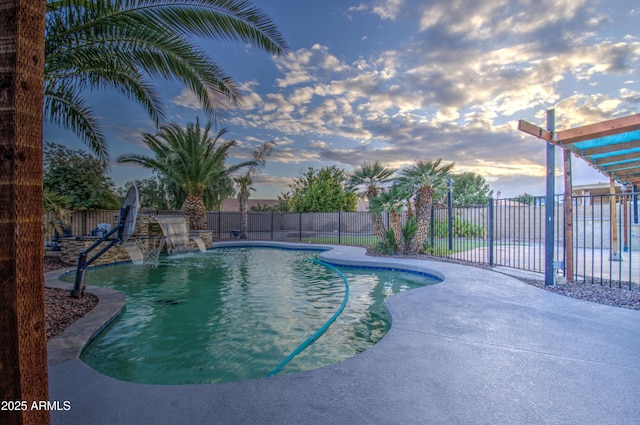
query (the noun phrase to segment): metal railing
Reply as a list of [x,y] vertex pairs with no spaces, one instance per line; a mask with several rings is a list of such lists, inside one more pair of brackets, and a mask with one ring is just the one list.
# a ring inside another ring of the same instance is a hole
[[[555,224],[553,246],[555,272],[570,280],[583,281],[637,290],[640,279],[640,227],[638,223],[637,194],[596,196],[577,196],[572,198],[572,236],[569,244],[565,236],[568,221],[562,196],[557,196],[554,208]],[[426,249],[431,255],[492,266],[503,266],[541,273],[545,272],[545,215],[544,196],[522,199],[491,199],[488,204],[466,207],[439,207],[433,209]],[[272,212],[252,212],[247,212],[248,226],[247,238],[255,240],[275,240],[375,247],[378,241],[374,234],[370,215],[365,212],[304,213]],[[76,236],[89,236],[99,223],[116,224],[120,211],[75,211],[70,222],[64,225],[67,233]],[[232,239],[241,237],[242,216],[240,212],[207,211],[207,227],[217,239]],[[152,215],[179,215],[181,211],[145,211]],[[389,218],[386,213],[382,218],[388,226]]]

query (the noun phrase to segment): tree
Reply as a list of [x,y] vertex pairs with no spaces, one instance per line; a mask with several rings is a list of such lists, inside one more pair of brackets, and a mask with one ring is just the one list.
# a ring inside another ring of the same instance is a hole
[[99,161],[87,152],[82,150],[72,150],[62,145],[49,142],[45,142],[44,149],[44,166],[43,185],[45,190],[63,195],[68,201],[67,208],[79,210],[94,209],[120,209],[120,203],[114,190],[114,185],[111,179],[105,176]]
[[355,211],[357,204],[357,198],[354,192],[347,188],[347,175],[345,171],[334,166],[329,166],[316,169],[310,166],[305,172],[301,171],[300,176],[295,178],[293,183],[289,186],[292,190],[291,201],[291,205],[293,212],[325,212],[348,211]]
[[[48,400],[48,386],[43,266],[44,249],[43,226],[42,155],[42,128],[45,1],[41,0],[2,1],[1,25],[2,45],[0,52],[0,79],[2,86],[0,100],[0,196],[2,203],[0,214],[0,401]],[[5,410],[2,414],[2,424],[49,424],[49,412],[45,409]]]
[[[356,190],[357,195],[366,199],[370,203],[373,198],[377,197],[380,193],[382,185],[390,181],[392,176],[396,170],[385,167],[378,161],[373,163],[365,162],[351,173],[349,177],[349,186],[351,190]],[[382,214],[373,212],[370,210],[374,233],[380,241],[384,236],[384,226]]]
[[180,205],[171,192],[168,186],[168,180],[155,175],[149,178],[126,182],[124,186],[117,189],[117,193],[120,199],[123,200],[131,186],[136,186],[139,194],[139,204],[141,208],[146,208],[156,210],[168,210],[180,208]]
[[108,164],[108,148],[93,111],[88,105],[84,96],[88,91],[105,90],[116,90],[141,105],[158,126],[164,117],[163,105],[152,81],[161,78],[180,81],[195,93],[209,118],[215,120],[223,116],[222,112],[230,106],[238,103],[239,91],[232,79],[197,46],[195,39],[202,38],[239,41],[275,55],[283,54],[287,48],[286,43],[277,28],[266,14],[246,0],[185,0],[178,2],[166,0],[50,0],[47,5],[45,58],[45,95],[44,114],[49,121],[75,132],[97,155],[103,164]]
[[452,195],[453,199],[453,205],[463,207],[463,206],[484,205],[488,204],[489,200],[493,194],[493,192],[490,188],[485,179],[481,176],[472,172],[465,172],[460,174],[452,174],[451,177],[453,181],[453,191]]
[[244,174],[233,179],[237,187],[237,193],[241,215],[241,228],[240,239],[248,239],[248,216],[247,205],[250,194],[250,191],[256,191],[252,186],[253,182],[250,172]]
[[519,202],[523,204],[530,205],[534,205],[535,203],[535,197],[532,195],[525,192],[526,193],[524,193],[513,198],[514,201]]
[[[385,230],[383,222],[382,235],[379,239],[382,243],[389,240],[392,234],[394,243],[388,244],[396,247],[393,253],[399,248],[402,241],[402,211],[409,201],[410,194],[405,189],[395,184],[387,190],[383,190],[378,196],[371,198],[368,211],[372,214],[381,216],[383,212],[388,212],[391,232],[390,234],[386,228]],[[411,241],[404,241],[403,252],[409,247]]]
[[67,197],[56,192],[44,189],[43,197],[45,214],[44,229],[45,235],[49,235],[52,230],[60,233],[64,233],[64,228],[61,224],[69,221],[72,215],[72,213],[68,206],[70,202]]
[[185,129],[176,124],[170,124],[162,127],[156,135],[144,134],[143,141],[154,153],[154,158],[136,154],[128,154],[122,155],[116,160],[121,163],[134,163],[161,173],[183,189],[187,195],[182,207],[182,212],[189,220],[189,225],[192,230],[206,230],[206,209],[203,199],[203,194],[209,187],[218,185],[220,181],[228,178],[233,172],[246,167],[257,167],[260,163],[261,149],[256,149],[251,160],[229,166],[225,164],[230,148],[236,146],[236,141],[221,141],[222,136],[227,133],[227,129],[220,130],[213,139],[209,136],[214,123],[210,120],[205,127],[201,127],[198,118],[194,123],[189,123]]
[[292,193],[289,191],[282,193],[278,195],[278,204],[276,208],[277,211],[286,212],[290,212],[291,210],[291,205]]
[[416,160],[415,164],[401,171],[401,176],[397,182],[403,189],[413,194],[415,209],[415,215],[418,226],[417,231],[409,252],[412,254],[420,253],[428,235],[429,227],[431,220],[432,206],[434,201],[442,197],[446,188],[445,183],[454,164],[442,164],[442,157],[435,160]]

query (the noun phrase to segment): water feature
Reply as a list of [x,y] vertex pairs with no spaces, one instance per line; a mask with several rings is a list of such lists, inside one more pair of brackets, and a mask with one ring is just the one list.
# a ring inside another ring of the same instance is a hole
[[[193,240],[196,246],[200,252],[206,252],[206,245],[202,238],[196,234],[190,235],[185,219],[181,216],[157,216],[153,217],[148,217],[145,225],[147,230],[134,235],[135,237],[125,243],[122,247],[129,255],[133,264],[138,265],[142,264],[153,267],[158,265],[160,253],[165,249],[169,255],[181,254],[190,250],[189,240]],[[158,223],[155,231],[149,225],[149,221]]]
[[123,248],[129,255],[133,264],[140,265],[144,264],[145,257],[141,249],[135,241],[129,240],[122,245]]
[[192,235],[190,235],[190,239],[195,243],[201,253],[206,251],[206,247],[204,242],[200,236]]
[[189,231],[184,217],[178,216],[157,216],[156,220],[160,227],[165,238],[165,245],[169,255],[182,253],[187,251],[189,246]]

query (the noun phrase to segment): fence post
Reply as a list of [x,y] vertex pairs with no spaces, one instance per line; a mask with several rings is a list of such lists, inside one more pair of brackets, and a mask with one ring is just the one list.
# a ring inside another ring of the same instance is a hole
[[494,263],[494,202],[493,198],[489,198],[488,209],[488,234],[489,266],[493,267]]
[[338,245],[341,245],[341,212],[339,209],[338,214]]
[[453,227],[452,204],[452,190],[453,180],[448,179],[448,191],[447,195],[448,227],[448,250],[451,251],[453,250]]
[[299,242],[302,242],[302,212],[299,212]]
[[275,239],[274,238],[274,211],[271,211],[271,222],[270,226],[271,240]]
[[633,185],[632,187],[633,193],[633,224],[638,224],[638,192],[637,185]]
[[435,213],[433,205],[431,207],[431,211],[430,230],[430,239],[431,247],[434,248],[434,253],[435,251],[434,241],[435,235],[435,231],[434,226],[435,218],[434,213]]

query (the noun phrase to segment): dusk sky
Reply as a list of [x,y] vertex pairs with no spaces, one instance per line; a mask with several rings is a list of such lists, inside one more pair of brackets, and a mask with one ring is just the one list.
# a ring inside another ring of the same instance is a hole
[[[254,0],[277,24],[291,49],[287,56],[277,58],[238,43],[209,42],[203,46],[217,63],[244,89],[243,109],[233,110],[224,124],[229,130],[225,137],[239,141],[230,162],[248,158],[253,147],[271,139],[277,144],[263,171],[255,179],[253,198],[276,198],[304,168],[334,165],[349,171],[365,162],[378,160],[389,167],[402,168],[417,159],[439,158],[455,162],[454,172],[472,171],[484,176],[494,191],[505,197],[528,193],[542,196],[545,190],[545,143],[516,129],[519,118],[544,127],[546,109],[555,108],[557,131],[640,112],[640,2],[625,0],[412,0],[348,1]],[[152,123],[139,106],[116,94],[96,93],[90,96],[109,142],[112,159],[123,153],[150,153],[141,142],[141,134],[155,131]],[[179,84],[159,81],[157,87],[166,108],[167,121],[181,124],[206,119],[193,94]],[[152,173],[138,166],[113,164],[110,175],[118,186],[130,180],[149,177]],[[574,186],[608,180],[579,159],[573,158]],[[85,147],[70,133],[45,124],[45,139],[77,149]],[[562,172],[561,151],[557,150],[557,175]],[[561,180],[558,176],[557,191],[562,192]]]

